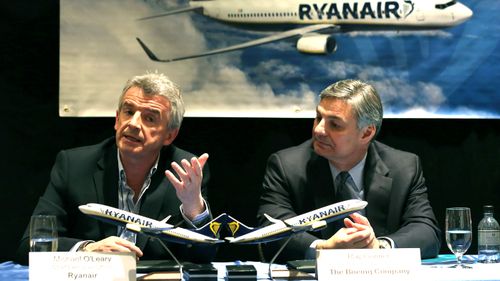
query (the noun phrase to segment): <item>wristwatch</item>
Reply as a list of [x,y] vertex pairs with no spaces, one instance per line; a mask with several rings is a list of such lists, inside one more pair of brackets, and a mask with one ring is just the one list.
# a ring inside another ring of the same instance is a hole
[[379,249],[390,249],[392,248],[390,243],[385,239],[379,239],[381,238],[377,239],[379,243]]
[[85,252],[85,248],[88,244],[93,243],[96,241],[89,240],[87,241],[83,241],[79,246],[76,251],[79,252]]

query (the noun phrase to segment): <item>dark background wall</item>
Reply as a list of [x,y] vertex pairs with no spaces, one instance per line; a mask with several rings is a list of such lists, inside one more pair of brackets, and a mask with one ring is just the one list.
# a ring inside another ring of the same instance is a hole
[[[0,212],[2,219],[0,230],[0,262],[11,259],[34,206],[48,183],[50,169],[59,150],[81,145],[93,144],[113,134],[114,119],[110,118],[58,118],[59,1],[45,1],[10,1],[2,7],[4,22],[0,27],[1,89],[1,121]],[[500,120],[470,119],[386,119],[378,139],[394,147],[416,153],[421,156],[429,189],[429,196],[440,225],[444,229],[444,211],[447,206],[470,206],[473,213],[473,223],[475,228],[482,215],[482,205],[488,203],[500,208]],[[209,152],[212,178],[209,200],[214,214],[225,212],[239,218],[248,225],[256,225],[255,214],[266,160],[270,153],[289,146],[298,144],[310,137],[312,120],[308,119],[205,118],[186,118],[175,144],[197,154]],[[232,246],[222,245],[217,260],[258,260],[256,246]],[[474,231],[474,242],[468,253],[475,253],[477,246]],[[441,252],[450,253],[444,244]],[[498,209],[495,216],[500,219]]]

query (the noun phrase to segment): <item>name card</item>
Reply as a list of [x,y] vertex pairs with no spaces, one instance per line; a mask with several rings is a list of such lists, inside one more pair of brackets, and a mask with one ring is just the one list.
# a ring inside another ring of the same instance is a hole
[[136,258],[134,254],[126,253],[104,253],[70,252],[29,252],[29,281],[44,281],[48,280],[57,281],[79,280],[94,281],[100,280],[125,281],[136,281]]
[[360,280],[364,281],[369,280],[385,281],[392,280],[396,281],[405,280],[417,280],[418,272],[421,262],[419,249],[378,249],[374,250],[370,249],[326,249],[324,250],[316,250],[317,274],[318,281],[325,280],[348,281]]

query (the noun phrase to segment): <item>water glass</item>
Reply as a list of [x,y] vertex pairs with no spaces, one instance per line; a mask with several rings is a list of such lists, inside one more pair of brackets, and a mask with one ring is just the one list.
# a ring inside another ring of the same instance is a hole
[[56,217],[52,215],[36,215],[31,217],[30,224],[30,252],[44,252],[57,251],[58,243],[58,237],[57,228]]
[[472,225],[470,208],[464,207],[456,207],[452,208],[446,208],[446,220],[445,224],[446,230],[446,238],[447,246],[456,257],[457,259],[457,264],[451,267],[459,267],[463,268],[467,267],[462,264],[462,258],[465,252],[467,251],[471,244],[472,238]]

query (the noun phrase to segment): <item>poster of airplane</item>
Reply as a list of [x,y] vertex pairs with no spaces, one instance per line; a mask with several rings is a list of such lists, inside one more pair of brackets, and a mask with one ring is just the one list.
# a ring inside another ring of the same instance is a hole
[[372,83],[381,95],[385,108],[385,116],[399,118],[500,118],[500,97],[496,94],[499,81],[499,23],[495,19],[500,10],[500,2],[483,0],[343,0],[336,1],[218,0],[207,1],[167,0],[160,1],[118,0],[104,1],[60,0],[60,116],[114,116],[118,95],[126,79],[149,71],[163,72],[182,87],[187,108],[186,116],[227,117],[313,117],[319,92],[328,85],[338,80],[349,78],[361,79]]

